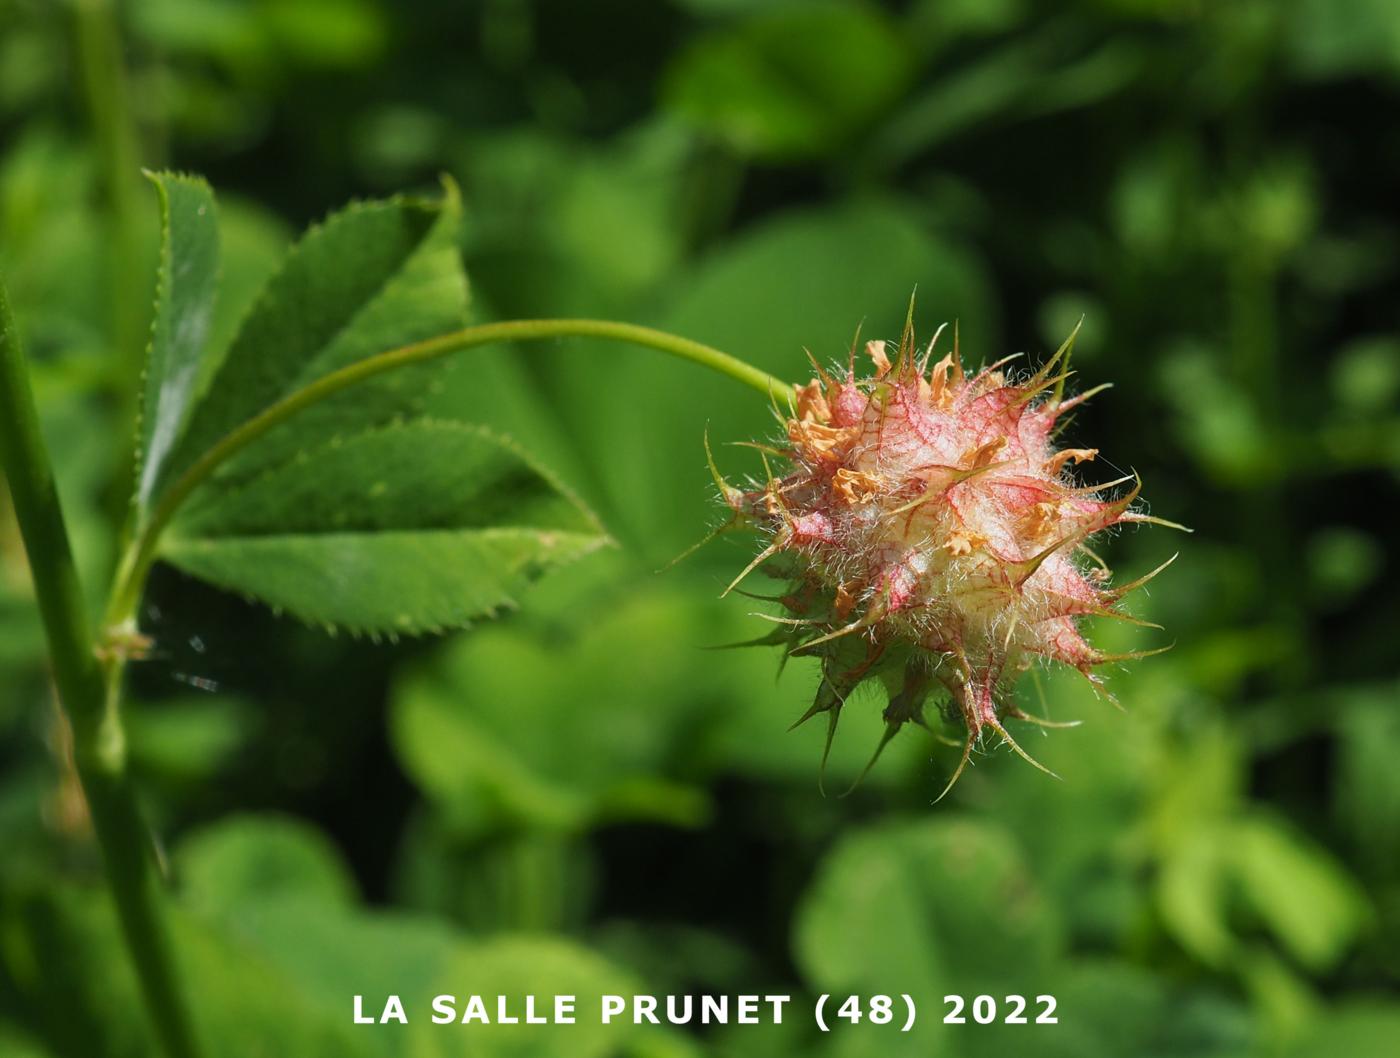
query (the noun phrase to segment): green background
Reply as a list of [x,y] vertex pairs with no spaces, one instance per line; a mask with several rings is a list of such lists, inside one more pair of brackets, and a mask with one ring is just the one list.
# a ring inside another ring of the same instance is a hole
[[[815,786],[821,731],[785,731],[811,698],[815,672],[764,650],[706,650],[764,633],[745,599],[717,599],[753,541],[727,537],[666,572],[655,571],[720,520],[700,440],[707,429],[731,477],[761,472],[752,452],[723,444],[772,434],[771,412],[747,390],[645,352],[577,341],[464,355],[433,410],[505,431],[582,496],[620,543],[541,582],[520,611],[446,639],[377,643],[310,630],[165,569],[154,578],[142,618],[157,651],[134,669],[131,749],[173,879],[181,964],[212,1051],[229,1056],[921,1055],[1382,1056],[1400,1051],[1400,692],[1394,507],[1400,463],[1399,215],[1400,9],[1384,0],[921,0],[883,5],[823,0],[500,0],[478,3],[300,0],[0,1],[0,262],[36,365],[36,384],[84,572],[100,584],[124,501],[130,419],[152,294],[158,217],[139,165],[203,172],[219,191],[225,262],[215,333],[226,337],[296,231],[352,198],[460,183],[474,319],[582,314],[644,322],[711,343],[794,381],[863,334],[894,337],[915,285],[921,333],[956,318],[969,362],[1052,351],[1082,314],[1077,382],[1116,384],[1077,416],[1067,439],[1141,472],[1152,511],[1197,531],[1128,530],[1106,552],[1124,580],[1183,552],[1133,610],[1166,626],[1176,650],[1108,673],[1121,713],[1060,672],[1042,679],[1050,714],[1084,726],[1025,740],[1062,783],[991,751],[934,807],[957,751],[906,731],[859,789],[842,799],[881,731],[874,694],[848,708],[822,796]],[[124,1058],[151,1054],[47,683],[40,634],[13,519],[0,505],[0,1057]],[[785,1026],[721,1030],[457,1029],[423,1024],[436,992],[572,992],[633,991],[794,993]],[[913,992],[922,1016],[911,1034],[864,1025],[821,1036],[805,1013],[820,993]],[[1056,994],[1059,1026],[942,1026],[943,994]],[[349,996],[403,994],[413,1026],[351,1027]],[[1090,629],[1107,650],[1154,647],[1164,635],[1116,625]]]

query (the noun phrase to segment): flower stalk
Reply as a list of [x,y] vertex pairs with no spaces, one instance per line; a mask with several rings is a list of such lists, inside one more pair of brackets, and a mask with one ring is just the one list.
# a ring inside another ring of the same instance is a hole
[[503,341],[533,341],[563,338],[601,338],[644,347],[706,367],[748,386],[790,409],[794,398],[791,385],[734,356],[695,341],[647,327],[615,321],[587,319],[542,319],[504,321],[471,326],[371,356],[323,376],[265,409],[214,444],[181,475],[161,497],[147,521],[138,530],[118,572],[105,621],[108,629],[129,631],[147,577],[158,553],[160,536],[187,497],[229,459],[302,410],[375,376],[458,352]]

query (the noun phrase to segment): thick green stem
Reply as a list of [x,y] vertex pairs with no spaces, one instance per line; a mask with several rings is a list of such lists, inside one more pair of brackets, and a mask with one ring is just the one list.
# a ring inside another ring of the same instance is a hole
[[119,716],[107,692],[121,679],[117,667],[105,674],[96,655],[84,595],[77,573],[47,451],[42,438],[26,361],[4,290],[0,284],[0,457],[23,539],[50,652],[55,685],[73,728],[75,759],[127,945],[153,1024],[169,1058],[194,1058],[197,1052],[188,1011],[181,996],[148,838],[130,782]]
[[793,400],[792,385],[726,353],[703,344],[651,328],[619,322],[585,319],[549,319],[497,322],[470,327],[371,356],[322,377],[276,403],[229,433],[197,459],[165,492],[146,521],[118,571],[106,619],[109,628],[131,624],[148,575],[156,557],[160,536],[185,499],[223,463],[296,413],[373,376],[471,348],[499,342],[575,337],[603,338],[647,347],[715,370],[745,384],[790,408]]

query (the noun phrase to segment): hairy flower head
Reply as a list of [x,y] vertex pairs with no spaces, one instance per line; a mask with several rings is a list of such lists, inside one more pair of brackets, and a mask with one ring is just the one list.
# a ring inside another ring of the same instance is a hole
[[[1111,586],[1109,572],[1088,547],[1089,539],[1119,523],[1160,521],[1134,508],[1141,485],[1134,474],[1096,486],[1077,483],[1070,468],[1095,458],[1095,448],[1055,448],[1052,438],[1061,416],[1100,390],[1064,397],[1073,335],[1034,376],[1017,379],[1002,369],[1011,357],[968,376],[956,349],[930,366],[937,338],[920,352],[908,323],[897,351],[877,340],[864,346],[873,369],[857,377],[854,345],[849,366],[798,386],[781,442],[765,451],[768,479],[741,490],[715,477],[736,519],[765,533],[767,544],[730,588],[758,566],[790,581],[776,631],[764,640],[821,660],[822,679],[814,702],[799,723],[824,712],[828,718],[827,751],[847,697],[860,683],[878,678],[889,691],[885,733],[871,763],[905,722],[924,723],[924,706],[938,690],[945,715],[966,730],[961,758],[944,792],[953,785],[988,730],[1032,763],[1007,730],[1008,718],[1043,722],[1018,708],[1010,696],[1011,680],[1039,658],[1064,663],[1099,684],[1095,666],[1157,651],[1108,656],[1088,644],[1077,626],[1084,615],[1126,617],[1115,604],[1158,571],[1126,585]],[[769,451],[783,462],[776,473],[766,459]]]

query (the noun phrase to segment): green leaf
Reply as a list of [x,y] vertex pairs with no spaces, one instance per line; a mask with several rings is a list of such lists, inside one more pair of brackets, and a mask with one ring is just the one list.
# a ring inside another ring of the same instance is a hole
[[[1155,1058],[1236,1058],[1253,1052],[1251,1018],[1245,1007],[1222,995],[1188,988],[1121,959],[1080,959],[1064,964],[1041,990],[1057,997],[1056,1025],[1033,1027],[988,1025],[962,1036],[961,1058],[1000,1058],[1011,1053],[1021,1058],[1121,1058],[1125,1055],[1151,1055]],[[1030,1005],[1027,1014],[1038,1013],[1039,1004]]]
[[1227,921],[1227,848],[1222,836],[1229,832],[1220,825],[1200,821],[1192,832],[1177,843],[1162,864],[1156,883],[1156,893],[1159,909],[1168,932],[1197,959],[1209,966],[1221,966],[1236,951],[1237,941]]
[[1395,841],[1377,841],[1376,834],[1400,834],[1400,771],[1394,764],[1400,757],[1400,713],[1393,705],[1400,695],[1400,682],[1358,686],[1332,699],[1338,731],[1338,779],[1335,797],[1338,822],[1349,838],[1355,860],[1378,876],[1394,878],[1400,871],[1400,848]]
[[[450,184],[441,203],[406,197],[354,204],[306,233],[255,303],[193,412],[186,432],[160,476],[157,491],[235,427],[314,380],[368,356],[458,328],[466,321],[467,286],[455,240],[461,212],[455,188]],[[225,477],[245,478],[339,432],[418,412],[444,366],[439,362],[388,373],[302,411],[236,457],[220,473]]]
[[135,1013],[140,1004],[134,972],[122,946],[111,903],[100,889],[60,885],[50,876],[43,885],[11,891],[7,886],[0,913],[7,940],[5,954],[6,978],[12,977],[11,967],[23,967],[11,986],[27,1027],[47,1045],[44,1054],[114,1058],[155,1052],[156,1045],[145,1019]]
[[479,834],[464,834],[457,820],[448,821],[432,802],[411,816],[401,838],[394,864],[392,889],[399,904],[445,916],[474,934],[568,932],[584,926],[596,891],[596,863],[588,844],[571,833],[538,829],[508,833],[498,829],[487,841],[477,840]]
[[48,1058],[47,1052],[35,1041],[27,1037],[22,1036],[8,1026],[0,1025],[0,1058]]
[[514,604],[521,588],[542,570],[598,549],[606,539],[593,516],[512,445],[479,427],[418,419],[339,436],[237,486],[216,480],[199,489],[163,541],[162,556],[191,574],[286,611],[310,623],[374,634],[413,634],[455,627]]
[[1343,867],[1324,850],[1269,816],[1258,815],[1233,825],[1228,847],[1243,896],[1295,959],[1310,969],[1321,972],[1334,966],[1355,939],[1371,915],[1364,893]]
[[975,983],[1006,981],[1009,968],[1028,973],[1047,966],[1060,945],[1060,931],[1053,910],[1039,894],[1012,839],[997,827],[963,820],[925,819],[866,828],[843,840],[822,865],[799,910],[795,941],[798,960],[809,980],[824,987],[897,985],[907,971],[906,984],[949,982],[971,989]]
[[814,156],[833,150],[862,128],[901,91],[912,69],[910,50],[886,16],[871,6],[825,0],[759,13],[731,30],[705,38],[683,53],[670,72],[667,95],[672,108],[696,125],[746,153],[780,159]]
[[194,784],[213,780],[216,773],[245,742],[254,727],[255,708],[251,702],[231,696],[202,694],[179,696],[161,701],[158,705],[134,701],[126,703],[125,716],[133,765],[147,779]]
[[[696,649],[706,635],[689,600],[641,584],[612,599],[594,599],[591,620],[575,628],[535,634],[519,625],[493,627],[451,644],[437,659],[405,680],[396,691],[390,718],[394,742],[405,769],[459,830],[475,831],[522,824],[566,830],[586,827],[604,819],[645,818],[694,825],[704,813],[706,803],[698,793],[665,775],[713,704],[727,700],[721,672],[701,669]],[[627,679],[617,680],[618,659],[627,659]],[[780,737],[781,719],[774,719],[774,736]]]
[[207,346],[219,278],[219,232],[212,190],[203,179],[161,172],[150,176],[158,191],[162,218],[162,240],[154,319],[147,359],[139,440],[139,469],[137,501],[142,510],[149,504],[164,462],[177,442],[197,392],[208,370]]
[[[388,994],[400,995],[409,1024],[350,1029],[353,1039],[373,1055],[414,1058],[552,1058],[557,1055],[586,1058],[616,1055],[645,1032],[622,1017],[600,1025],[600,996],[605,993],[629,995],[642,989],[638,983],[600,955],[563,939],[521,936],[473,942],[442,920],[396,913],[354,911],[302,902],[267,900],[246,905],[237,923],[237,937],[243,944],[241,973],[248,973],[255,958],[301,1008],[298,1027],[305,1031],[323,1022],[349,1027],[352,996],[363,995],[365,1014],[378,1015]],[[455,1011],[459,1019],[473,993],[482,995],[494,1022],[497,996],[504,996],[513,1014],[522,1010],[525,996],[535,994],[540,1012],[552,1009],[552,995],[577,995],[577,1024],[556,1026],[433,1024],[431,1002],[435,995],[459,996]],[[230,994],[214,997],[205,1023],[218,1024],[249,1005],[230,987]],[[308,1051],[276,1049],[219,1053],[304,1055]],[[268,1023],[261,1019],[250,1031],[265,1031]]]
[[1012,839],[997,827],[969,821],[929,818],[866,829],[844,839],[822,864],[798,911],[794,942],[797,961],[814,990],[846,994],[915,994],[926,1009],[908,1036],[853,1026],[844,1033],[852,1047],[844,1054],[868,1053],[878,1039],[884,1054],[948,1053],[947,1029],[927,1006],[943,994],[1016,993],[1030,996],[1050,990],[1062,932],[1054,910],[1040,894]]
[[247,815],[227,818],[184,839],[174,859],[182,894],[188,905],[205,912],[230,913],[261,900],[292,897],[345,907],[355,902],[356,886],[339,853],[320,831],[292,817]]
[[[7,957],[14,953],[28,966],[19,998],[28,1022],[49,1045],[51,1053],[96,1058],[129,1058],[159,1053],[110,902],[99,890],[52,884],[26,900],[18,916],[6,908]],[[334,1008],[312,992],[307,983],[253,946],[241,931],[221,929],[177,907],[169,917],[182,980],[193,985],[191,1011],[207,1058],[245,1058],[252,1055],[296,1055],[300,1058],[384,1058],[384,1047],[351,1026],[345,997]],[[302,919],[319,909],[315,904],[297,903]]]
[[1378,999],[1353,999],[1339,1005],[1316,1020],[1300,1038],[1282,1052],[1288,1058],[1331,1058],[1342,1054],[1350,1058],[1389,1058],[1396,1052],[1396,1043],[1400,1038],[1400,1005]]
[[[599,1016],[601,994],[629,995],[644,989],[631,976],[591,950],[561,939],[516,937],[472,942],[445,920],[390,912],[371,912],[314,897],[317,887],[286,886],[284,876],[269,887],[259,882],[226,907],[171,907],[171,932],[183,978],[192,988],[192,1011],[209,1058],[294,1055],[298,1058],[539,1058],[602,1058],[625,1053],[682,1054],[660,1030],[634,1026],[629,1016],[602,1026]],[[0,902],[0,924],[6,937],[6,970],[22,970],[7,986],[6,1002],[18,1001],[27,1027],[55,1054],[118,1058],[158,1053],[110,902],[94,890],[51,884],[39,892]],[[577,1025],[433,1025],[431,1003],[436,994],[459,996],[458,1016],[472,993],[483,994],[494,1021],[496,995],[505,995],[512,1011],[521,1010],[525,996],[577,995]],[[247,877],[240,860],[249,847],[263,847],[255,861],[267,863],[266,821],[243,822],[211,839],[220,852],[206,866],[233,850],[233,873]],[[387,1024],[372,1030],[351,1024],[352,996],[363,995],[365,1013],[377,1014],[389,994],[400,994],[410,1025]],[[273,860],[286,865],[288,848],[301,863],[312,833],[300,827]],[[181,856],[206,857],[197,844]]]
[[283,219],[261,203],[224,191],[218,195],[218,211],[221,258],[219,294],[214,310],[209,343],[212,349],[220,351],[227,349],[265,286],[280,267],[290,247],[295,241],[295,232]]
[[1287,30],[1284,53],[1304,79],[1321,78],[1340,78],[1359,75],[1393,76],[1400,64],[1400,17],[1394,4],[1383,0],[1357,0],[1345,5],[1330,4],[1325,0],[1298,0],[1289,7],[1290,16],[1283,23]]
[[[603,538],[594,519],[511,446],[477,429],[404,417],[421,413],[445,366],[437,361],[380,375],[303,409],[244,449],[197,485],[161,542],[162,556],[193,574],[319,624],[375,634],[417,633],[457,626],[513,603],[520,586],[545,567],[597,548]],[[195,328],[176,280],[194,270],[186,257],[207,264],[210,303],[217,237],[207,186],[191,183],[204,197],[186,204],[186,184],[161,185],[167,208],[167,249],[153,350],[153,377],[173,376],[177,401],[157,388],[154,457],[143,474],[140,496],[145,503],[235,428],[321,377],[375,354],[452,330],[464,322],[467,290],[456,242],[460,208],[453,185],[439,204],[404,198],[354,205],[308,233],[273,277],[211,373],[204,355],[209,303]],[[184,412],[202,377],[213,373],[183,432]],[[209,218],[202,228],[189,218]]]

